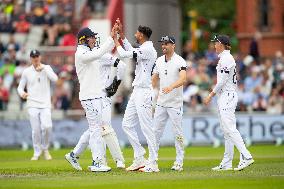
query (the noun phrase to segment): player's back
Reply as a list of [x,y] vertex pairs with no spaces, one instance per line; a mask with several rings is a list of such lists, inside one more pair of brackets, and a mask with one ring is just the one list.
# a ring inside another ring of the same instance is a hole
[[79,45],[77,48],[75,55],[75,63],[76,71],[80,85],[79,99],[82,100],[97,98],[102,97],[103,95],[103,85],[100,76],[100,65],[97,60],[93,60],[88,62],[83,62],[82,60],[82,56],[88,51],[90,51],[90,48],[84,45]]
[[140,54],[146,55],[146,58],[139,58],[139,54],[136,56],[138,57],[137,60],[135,72],[135,76],[132,86],[136,86],[148,88],[151,87],[151,73],[157,57],[157,53],[153,45],[152,41],[146,41],[137,49],[137,53],[142,53]]
[[219,55],[220,59],[216,68],[217,72],[217,81],[220,82],[218,81],[224,78],[220,77],[223,75],[221,74],[228,74],[228,78],[225,82],[221,89],[221,92],[226,91],[232,91],[236,92],[237,90],[237,75],[236,64],[234,59],[229,50],[225,50]]

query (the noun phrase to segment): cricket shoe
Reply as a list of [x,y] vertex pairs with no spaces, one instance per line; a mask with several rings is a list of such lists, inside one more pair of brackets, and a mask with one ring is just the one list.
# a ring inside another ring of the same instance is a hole
[[245,159],[239,162],[239,164],[237,168],[234,168],[234,171],[240,171],[244,169],[254,163],[254,161],[251,157],[250,159]]
[[226,167],[221,164],[220,165],[212,168],[213,171],[228,171],[233,170],[232,167]]
[[155,161],[155,163],[147,163],[145,167],[144,168],[140,168],[139,171],[141,172],[150,173],[155,172],[159,172],[160,171],[158,167],[158,165]]
[[39,160],[39,156],[35,156],[35,154],[31,159],[31,161],[35,161]]
[[122,169],[126,168],[125,167],[125,163],[123,161],[117,160],[116,163],[117,168]]
[[75,154],[72,152],[69,153],[65,155],[65,159],[69,162],[74,169],[81,171],[82,169],[78,161],[79,157],[75,157]]
[[175,162],[174,163],[174,164],[171,168],[171,170],[177,171],[181,172],[179,171],[183,171],[183,164],[182,164]]
[[44,159],[47,160],[52,160],[52,156],[50,154],[48,150],[44,150],[43,153]]
[[111,168],[103,164],[102,161],[98,160],[97,161],[93,161],[92,165],[87,167],[89,168],[88,169],[92,172],[107,172],[111,170]]
[[141,157],[135,158],[132,164],[133,165],[131,165],[125,169],[127,170],[125,171],[136,171],[140,169],[145,167],[146,163],[146,161],[144,157],[143,156]]

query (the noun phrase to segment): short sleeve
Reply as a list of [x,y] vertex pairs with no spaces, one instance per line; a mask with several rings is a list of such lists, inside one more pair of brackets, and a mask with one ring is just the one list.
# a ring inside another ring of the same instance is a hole
[[158,67],[156,62],[153,66],[154,66],[153,69],[153,74],[159,74],[159,72]]
[[180,58],[179,65],[179,71],[184,70],[186,71],[187,67],[186,61],[182,58]]

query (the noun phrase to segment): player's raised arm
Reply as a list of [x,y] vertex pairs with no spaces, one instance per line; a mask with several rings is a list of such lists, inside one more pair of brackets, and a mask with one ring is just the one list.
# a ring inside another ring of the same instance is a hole
[[44,70],[46,72],[47,76],[51,81],[56,82],[58,79],[58,77],[52,69],[51,66],[47,65],[44,65],[43,71]]
[[111,36],[107,38],[106,42],[99,48],[94,48],[96,43],[97,38],[96,37],[97,33],[94,33],[91,29],[87,28],[84,28],[79,31],[77,36],[78,38],[78,42],[79,46],[81,45],[86,46],[90,46],[92,50],[88,50],[82,49],[81,50],[76,52],[75,56],[77,56],[79,60],[80,59],[82,63],[89,63],[100,58],[106,53],[111,52],[114,46],[113,35],[114,32],[113,32],[115,25],[112,30]]

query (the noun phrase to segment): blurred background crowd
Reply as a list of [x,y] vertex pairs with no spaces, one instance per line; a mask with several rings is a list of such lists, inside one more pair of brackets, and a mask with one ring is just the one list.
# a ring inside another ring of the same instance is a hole
[[[74,51],[76,44],[76,34],[84,20],[104,18],[109,1],[105,0],[89,0],[81,1],[78,9],[76,0],[2,0],[0,4],[0,111],[15,110],[23,110],[25,102],[18,97],[16,90],[22,72],[29,64],[29,48],[36,44],[47,47],[42,60],[46,64],[50,64],[59,77],[59,81],[53,87],[52,101],[54,109],[63,110],[81,109],[78,99],[78,84],[74,64]],[[233,47],[232,52],[237,63],[238,72],[238,87],[239,100],[237,110],[242,112],[263,111],[273,114],[282,114],[284,110],[284,58],[282,49],[275,50],[271,55],[262,54],[259,45],[263,39],[262,32],[256,31],[249,39],[244,51],[240,52],[236,38],[236,33],[228,32],[232,37]],[[213,32],[204,31],[199,39],[204,45],[197,48],[194,39],[188,26],[193,23],[193,19],[187,20],[195,15],[184,16],[189,10],[184,10],[190,2],[195,6],[197,1],[178,1],[181,9],[184,26],[180,53],[187,62],[189,67],[187,71],[187,82],[184,88],[184,112],[189,113],[210,112],[212,107],[206,107],[201,103],[216,82],[216,66],[218,62],[218,56],[215,52],[214,45],[209,39],[218,31],[213,28]],[[115,113],[119,115],[123,113],[128,100],[131,87],[123,87],[113,100]],[[207,25],[206,16],[202,17],[202,11],[199,11],[199,16],[197,20],[197,25]],[[234,31],[234,26],[228,25],[222,27],[229,27]],[[235,19],[233,14],[231,19]]]

